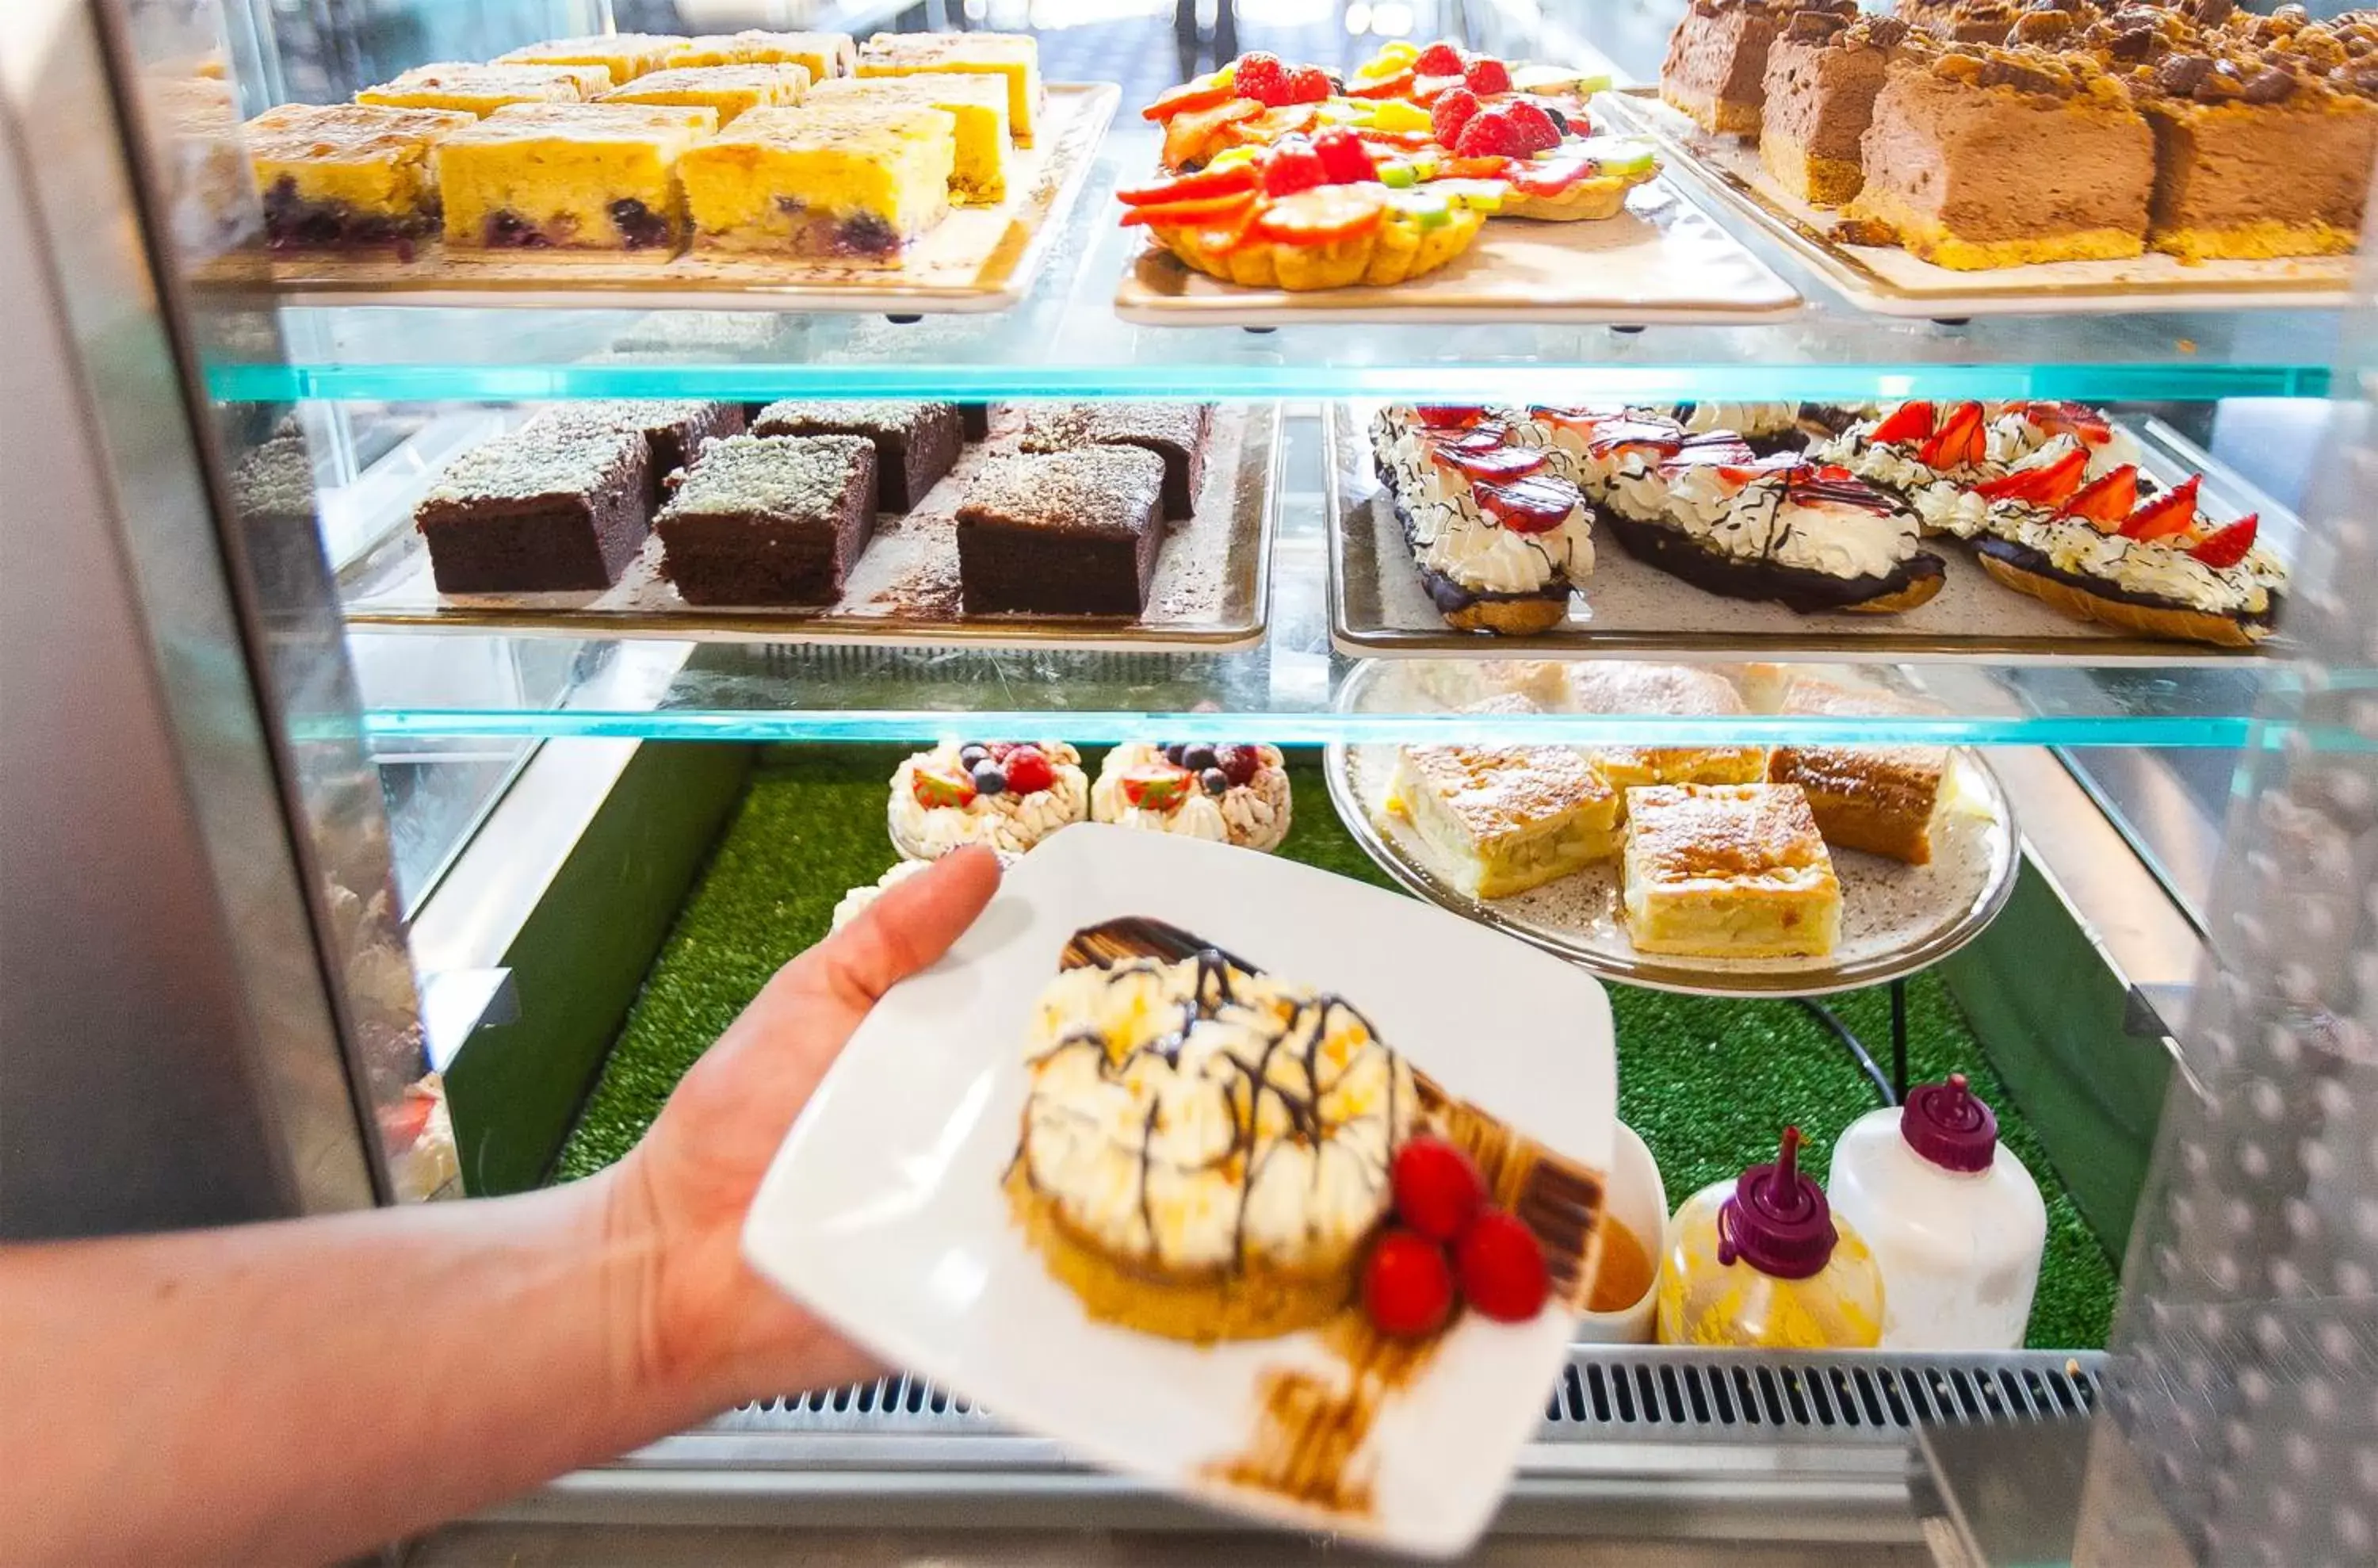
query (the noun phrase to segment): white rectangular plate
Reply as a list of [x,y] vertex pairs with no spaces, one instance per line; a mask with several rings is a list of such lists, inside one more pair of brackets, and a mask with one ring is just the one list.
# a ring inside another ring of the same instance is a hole
[[[1551,631],[1523,638],[1466,633],[1448,626],[1431,600],[1374,465],[1368,427],[1375,404],[1339,404],[1326,406],[1332,642],[1351,657],[1408,657],[1502,651],[1531,657],[1815,656],[1847,662],[1964,656],[2007,665],[2082,657],[2094,664],[2216,665],[2285,652],[2284,632],[2252,652],[2145,638],[2070,618],[1989,578],[1958,540],[1926,541],[1946,565],[1944,586],[1929,602],[1900,614],[1796,613],[1784,605],[1713,595],[1637,558],[1606,534],[1595,538],[1594,569],[1570,599],[1567,619]],[[2260,511],[2267,540],[2285,559],[2293,560],[2299,529],[2294,518],[2162,427],[2150,420],[2138,430],[2144,470],[2164,484],[2204,471],[2205,502],[2220,516]]]
[[954,208],[894,267],[858,267],[809,259],[688,250],[678,254],[541,251],[456,252],[433,240],[411,260],[330,254],[243,252],[225,258],[200,274],[201,284],[269,288],[283,305],[348,305],[366,294],[374,305],[690,308],[909,313],[967,313],[1003,310],[1023,300],[1075,206],[1121,95],[1114,83],[1049,83],[1047,122],[1032,148],[1012,150],[1009,197],[993,206]]
[[2170,255],[2152,254],[2131,259],[2058,262],[1973,271],[1941,268],[1897,247],[1848,245],[1833,237],[1838,213],[1811,207],[1784,189],[1762,166],[1754,139],[1710,133],[1659,99],[1656,87],[1634,87],[1598,95],[1596,108],[1611,106],[1634,127],[1662,142],[1664,151],[1734,212],[1755,223],[1856,306],[1877,314],[1940,319],[2003,314],[2121,313],[2250,308],[2341,308],[2347,306],[2355,260],[2351,256],[2184,263]]
[[1626,211],[1607,220],[1564,223],[1491,217],[1467,252],[1439,271],[1399,285],[1298,292],[1248,288],[1208,277],[1151,244],[1126,266],[1114,299],[1118,315],[1137,324],[1187,326],[1276,326],[1316,323],[1737,323],[1789,319],[1803,306],[1798,293],[1663,176],[1631,191]]
[[1140,1476],[1212,1504],[1413,1551],[1448,1555],[1469,1545],[1488,1522],[1561,1366],[1572,1322],[1556,1309],[1516,1328],[1460,1318],[1423,1373],[1387,1400],[1355,1464],[1375,1465],[1368,1514],[1330,1512],[1219,1480],[1206,1467],[1242,1455],[1255,1439],[1258,1382],[1268,1370],[1335,1371],[1317,1332],[1201,1347],[1091,1320],[1025,1242],[1002,1191],[1028,1088],[1023,1049],[1030,1011],[1075,930],[1123,916],[1166,921],[1286,978],[1348,996],[1416,1069],[1596,1173],[1609,1170],[1615,1106],[1614,1040],[1606,995],[1585,971],[1432,906],[1274,857],[1171,836],[1087,824],[1063,830],[1022,860],[987,911],[940,964],[890,991],[861,1026],[792,1130],[764,1180],[743,1233],[745,1254],[764,1275],[892,1363],[960,1391],[1009,1424],[1052,1438],[1088,1461]]
[[399,496],[400,513],[382,522],[383,542],[340,577],[349,623],[459,631],[528,630],[571,635],[879,645],[908,644],[1036,649],[1056,647],[1137,652],[1220,652],[1258,644],[1267,624],[1279,426],[1279,404],[1222,404],[1215,406],[1204,484],[1192,518],[1171,525],[1160,550],[1146,614],[1139,619],[965,613],[959,602],[954,517],[969,480],[988,458],[1013,448],[1017,416],[995,406],[989,440],[966,445],[955,466],[907,514],[883,513],[837,603],[827,608],[689,606],[665,576],[659,537],[652,537],[612,588],[599,592],[441,595],[435,586],[426,545],[409,520],[410,507],[433,476]]

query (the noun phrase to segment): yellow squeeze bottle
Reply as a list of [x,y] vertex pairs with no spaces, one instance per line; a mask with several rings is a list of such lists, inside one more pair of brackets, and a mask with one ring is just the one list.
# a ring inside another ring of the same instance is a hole
[[1657,1289],[1657,1340],[1665,1345],[1797,1349],[1871,1347],[1879,1344],[1884,1317],[1881,1276],[1864,1241],[1845,1224],[1835,1220],[1820,1185],[1796,1169],[1801,1136],[1796,1127],[1785,1128],[1775,1163],[1752,1166],[1733,1182],[1717,1182],[1697,1193],[1681,1207],[1667,1228]]

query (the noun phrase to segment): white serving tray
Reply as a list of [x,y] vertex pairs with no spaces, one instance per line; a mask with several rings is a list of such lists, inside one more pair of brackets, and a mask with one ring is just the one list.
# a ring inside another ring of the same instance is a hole
[[1143,325],[1273,327],[1303,324],[1669,323],[1736,324],[1790,319],[1803,308],[1801,296],[1663,175],[1630,191],[1626,211],[1607,220],[1564,223],[1493,216],[1465,254],[1435,272],[1399,285],[1298,292],[1246,288],[1199,273],[1152,243],[1130,260],[1118,285],[1114,308],[1123,320]]
[[1755,139],[1704,131],[1687,115],[1662,102],[1655,87],[1631,87],[1598,94],[1594,106],[1613,109],[1629,127],[1662,143],[1663,151],[1736,216],[1747,218],[1859,308],[1881,315],[1952,320],[2000,314],[2110,314],[2210,309],[2332,309],[2347,308],[2357,259],[2351,256],[2184,263],[2173,256],[2151,253],[2136,259],[2049,263],[1975,271],[1941,268],[1896,247],[1844,244],[1833,235],[1838,213],[1812,207],[1784,189],[1759,162]]
[[1366,1513],[1336,1511],[1219,1479],[1213,1468],[1243,1454],[1262,1420],[1257,1391],[1273,1372],[1342,1373],[1321,1331],[1199,1347],[1091,1319],[1024,1240],[1003,1191],[1027,1092],[1026,1021],[1075,931],[1124,916],[1164,920],[1277,974],[1347,996],[1416,1069],[1591,1172],[1609,1171],[1615,1117],[1615,1036],[1606,995],[1585,971],[1422,902],[1271,856],[1164,835],[1088,824],[1062,830],[1018,862],[986,911],[943,960],[886,994],[846,1048],[793,1129],[764,1180],[744,1230],[744,1253],[761,1272],[859,1343],[1097,1464],[1140,1476],[1207,1503],[1408,1551],[1451,1556],[1472,1542],[1490,1519],[1566,1355],[1573,1320],[1555,1307],[1518,1326],[1459,1318],[1419,1373],[1387,1395],[1349,1466],[1362,1466],[1374,1502]]

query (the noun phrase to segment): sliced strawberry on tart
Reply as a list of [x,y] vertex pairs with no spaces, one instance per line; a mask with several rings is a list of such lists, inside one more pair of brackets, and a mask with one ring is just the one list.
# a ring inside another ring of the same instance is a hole
[[1389,406],[1374,417],[1371,430],[1377,466],[1431,601],[1450,625],[1466,630],[1521,635],[1549,630],[1565,618],[1571,591],[1593,568],[1592,513],[1577,484],[1556,470],[1550,450],[1517,440],[1517,427],[1479,409],[1459,418],[1449,410]]
[[2248,648],[2270,634],[2288,580],[2285,566],[2258,542],[2259,518],[2253,514],[2219,523],[2203,513],[2198,476],[2143,500],[2137,470],[2125,464],[2061,496],[2002,488],[1990,499],[1985,530],[1974,541],[1980,563],[1998,581],[2081,620],[2158,638]]

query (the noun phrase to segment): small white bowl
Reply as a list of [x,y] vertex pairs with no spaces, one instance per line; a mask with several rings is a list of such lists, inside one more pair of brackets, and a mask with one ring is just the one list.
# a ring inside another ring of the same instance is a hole
[[1654,1339],[1657,1268],[1669,1211],[1663,1181],[1649,1148],[1633,1129],[1621,1123],[1615,1126],[1607,1214],[1633,1233],[1653,1264],[1651,1278],[1639,1300],[1618,1311],[1581,1313],[1575,1323],[1574,1340],[1590,1344],[1650,1344]]

